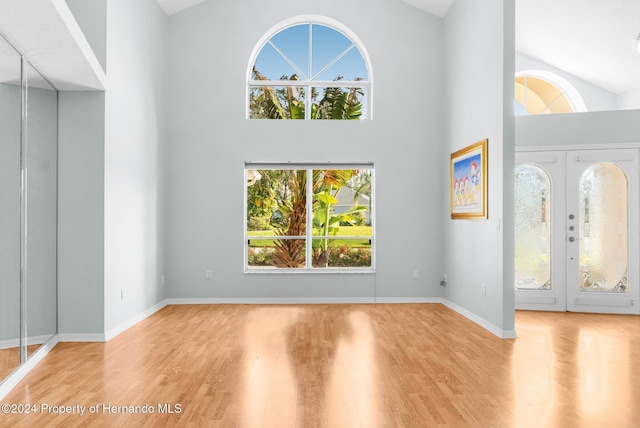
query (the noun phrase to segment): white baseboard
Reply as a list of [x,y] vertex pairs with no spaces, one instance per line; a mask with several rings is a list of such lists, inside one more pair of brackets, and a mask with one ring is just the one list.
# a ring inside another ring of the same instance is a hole
[[166,305],[173,305],[200,304],[296,304],[364,304],[383,303],[387,304],[416,303],[442,303],[443,299],[439,298],[407,297],[396,298],[374,297],[366,297],[350,298],[346,297],[344,298],[176,298],[166,299]]
[[174,298],[165,300],[168,305],[206,304],[256,304],[254,305],[267,304],[362,304],[375,303],[374,297],[354,298],[304,298],[299,298]]
[[500,338],[505,339],[513,339],[517,338],[516,331],[514,330],[503,330],[491,323],[477,315],[452,302],[446,299],[444,299],[442,303],[449,308],[453,310],[468,319],[479,325]]
[[443,298],[437,297],[376,297],[376,303],[385,304],[443,304]]
[[157,304],[151,307],[130,319],[123,323],[111,329],[105,333],[105,341],[109,341],[121,333],[132,327],[166,306],[167,304],[165,299]]
[[121,333],[132,327],[166,306],[167,304],[165,299],[157,304],[151,307],[128,320],[104,333],[91,333],[87,334],[83,333],[69,333],[59,334],[59,342],[106,342],[112,339]]
[[35,352],[31,355],[27,361],[8,376],[0,385],[0,400],[2,400],[44,357],[59,341],[58,335],[49,336],[49,339]]
[[70,333],[66,334],[59,334],[59,341],[62,342],[106,342],[105,334],[101,333],[86,333],[88,334],[80,333]]
[[[14,339],[9,339],[0,341],[0,350],[5,349],[14,348],[18,348],[20,345],[20,341],[19,337]],[[32,345],[36,344],[39,345],[43,344],[53,336],[50,334],[48,335],[43,335],[39,336],[27,337],[27,344]]]

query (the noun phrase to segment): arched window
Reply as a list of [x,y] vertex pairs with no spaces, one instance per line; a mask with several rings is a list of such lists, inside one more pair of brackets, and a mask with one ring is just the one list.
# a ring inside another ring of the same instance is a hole
[[255,119],[371,119],[371,68],[367,53],[358,38],[348,28],[337,22],[324,17],[313,16],[294,17],[275,26],[265,34],[256,46],[250,59],[247,82],[247,118]]
[[515,115],[564,113],[581,112],[587,111],[584,101],[575,87],[565,79],[552,73],[541,71],[527,71],[517,73],[515,79]]

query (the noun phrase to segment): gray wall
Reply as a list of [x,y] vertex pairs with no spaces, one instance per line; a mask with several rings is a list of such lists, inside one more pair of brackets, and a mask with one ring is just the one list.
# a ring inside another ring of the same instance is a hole
[[165,297],[160,282],[162,243],[162,225],[160,213],[162,166],[160,160],[160,150],[164,137],[165,118],[163,109],[166,89],[164,52],[166,31],[166,18],[155,0],[110,0],[107,4],[107,86],[105,103],[104,218],[104,273],[105,331],[112,330],[162,301]]
[[[514,320],[512,228],[513,212],[512,206],[513,140],[514,9],[510,1],[479,2],[475,0],[456,0],[444,21],[445,28],[446,110],[446,152],[440,159],[445,168],[440,169],[440,185],[447,188],[449,154],[478,141],[489,138],[488,153],[488,220],[445,220],[444,248],[446,256],[446,264],[440,275],[447,273],[449,282],[446,288],[447,299],[503,331],[508,332],[514,330]],[[449,194],[441,198],[448,218]],[[486,296],[482,291],[486,283]]]
[[599,144],[640,142],[640,110],[625,110],[621,111],[597,112],[565,114],[520,116],[516,118],[516,146],[540,147],[549,146]]
[[104,93],[92,92],[59,92],[58,179],[59,184],[58,195],[58,331],[60,335],[83,334],[104,334],[104,97]]
[[[430,297],[443,295],[439,284],[443,262],[441,216],[444,187],[441,174],[443,153],[442,20],[395,0],[268,1],[244,0],[229,2],[208,1],[169,18],[167,94],[166,189],[166,262],[167,298],[321,298]],[[376,195],[377,259],[376,274],[330,274],[277,275],[243,274],[243,161],[374,161],[376,170]],[[284,19],[303,14],[323,15],[342,22],[361,39],[371,58],[374,84],[374,120],[359,122],[254,121],[245,119],[245,85],[251,50],[267,30]],[[213,270],[213,280],[205,280],[206,269]],[[418,279],[411,277],[415,268],[421,273]]]
[[65,0],[74,17],[81,29],[93,51],[101,66],[104,72],[107,70],[106,58],[107,54],[107,22],[106,18],[107,4],[107,0]]
[[640,88],[635,88],[623,93],[618,96],[618,109],[622,110],[623,109],[636,109],[640,108]]
[[162,165],[160,148],[164,137],[163,99],[164,86],[166,18],[155,1],[95,0],[87,1],[67,0],[68,4],[102,65],[107,71],[107,89],[105,93],[83,93],[65,92],[60,94],[60,292],[60,332],[65,335],[82,334],[109,334],[165,298],[159,277],[163,248],[161,213],[159,207],[161,201]]

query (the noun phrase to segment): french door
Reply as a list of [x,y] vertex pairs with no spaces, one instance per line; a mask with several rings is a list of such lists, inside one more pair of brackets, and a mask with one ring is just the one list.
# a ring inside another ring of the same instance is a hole
[[638,218],[639,193],[638,182],[638,149],[614,149],[610,150],[579,150],[532,152],[520,152],[516,154],[515,184],[515,279],[516,309],[613,313],[640,313],[640,296],[638,264],[640,264]]

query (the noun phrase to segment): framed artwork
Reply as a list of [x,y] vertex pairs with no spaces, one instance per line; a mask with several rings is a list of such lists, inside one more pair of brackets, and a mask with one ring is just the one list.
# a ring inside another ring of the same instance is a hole
[[487,200],[488,196],[487,177],[487,152],[488,140],[485,139],[462,149],[451,154],[450,163],[450,211],[452,219],[486,219],[488,211]]

